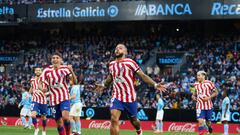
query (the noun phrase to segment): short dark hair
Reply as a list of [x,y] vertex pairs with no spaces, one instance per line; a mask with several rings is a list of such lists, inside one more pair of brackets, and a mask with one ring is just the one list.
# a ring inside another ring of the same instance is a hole
[[35,68],[34,66],[34,70],[36,70],[38,68],[40,68],[42,71],[42,67],[38,66],[36,66]]
[[229,96],[229,90],[226,89],[224,92],[225,92],[226,96]]
[[50,56],[56,55],[62,58],[62,54],[59,52],[57,51],[51,54],[53,55]]

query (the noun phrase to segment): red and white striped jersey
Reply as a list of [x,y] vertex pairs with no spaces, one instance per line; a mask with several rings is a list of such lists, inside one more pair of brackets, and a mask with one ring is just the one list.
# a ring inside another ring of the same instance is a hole
[[[38,89],[39,79],[36,79],[34,76],[30,81],[31,87],[33,91],[32,96],[32,102],[36,102],[42,104],[47,104],[47,100],[46,97],[42,91]],[[46,87],[46,85],[43,85],[43,87]]]
[[70,97],[68,85],[69,82],[68,77],[71,73],[67,66],[65,65],[61,65],[58,69],[54,69],[53,66],[50,66],[44,69],[42,74],[40,78],[40,80],[48,86],[50,95],[50,105],[52,106],[57,105],[63,101],[68,100],[70,100]]
[[196,82],[194,85],[197,92],[197,98],[196,109],[207,110],[209,110],[213,108],[213,105],[211,100],[205,101],[203,101],[203,97],[210,97],[213,89],[215,89],[215,88],[214,84],[210,81],[209,80],[205,80],[203,83]]
[[124,59],[120,61],[114,61],[110,62],[109,67],[109,71],[112,76],[113,80],[113,89],[112,94],[113,98],[115,98],[123,102],[132,102],[136,101],[136,93],[134,85],[135,77],[135,73],[140,69],[139,67],[134,60],[127,58]]

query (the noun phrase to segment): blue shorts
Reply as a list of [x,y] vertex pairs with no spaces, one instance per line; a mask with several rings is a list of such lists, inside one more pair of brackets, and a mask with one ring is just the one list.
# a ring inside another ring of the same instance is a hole
[[60,103],[61,104],[56,105],[52,108],[52,112],[53,116],[55,119],[56,120],[60,119],[62,116],[62,111],[67,110],[65,111],[70,111],[70,100],[66,100]]
[[126,111],[129,117],[137,117],[137,104],[136,100],[135,102],[128,103],[120,101],[116,99],[112,99],[111,102],[110,110],[116,109],[122,111]]
[[197,112],[197,119],[205,119],[207,121],[211,121],[212,115],[212,109],[210,110],[203,110],[197,109],[196,114]]
[[35,111],[38,112],[42,115],[47,115],[48,108],[47,104],[41,104],[36,102],[32,102],[31,107],[31,111]]

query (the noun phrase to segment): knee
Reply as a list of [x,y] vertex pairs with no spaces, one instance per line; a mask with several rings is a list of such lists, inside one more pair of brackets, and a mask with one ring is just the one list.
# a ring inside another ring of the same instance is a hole
[[74,120],[76,121],[80,121],[80,117],[75,117]]
[[60,119],[56,121],[58,127],[61,127],[63,124],[61,119]]
[[111,118],[111,123],[113,124],[117,124],[119,120],[116,116],[112,115]]
[[66,121],[70,120],[69,117],[63,117],[63,120]]
[[44,115],[42,115],[41,118],[42,120],[46,120],[48,118]]
[[130,119],[129,117],[130,121],[134,122],[139,121],[136,117],[130,117]]
[[198,120],[198,123],[200,126],[204,124],[204,121],[202,120]]
[[64,121],[69,120],[70,119],[68,115],[63,115],[62,118]]
[[71,115],[69,118],[70,121],[73,121],[74,119]]
[[211,122],[209,121],[208,121],[205,123],[209,126],[211,126]]

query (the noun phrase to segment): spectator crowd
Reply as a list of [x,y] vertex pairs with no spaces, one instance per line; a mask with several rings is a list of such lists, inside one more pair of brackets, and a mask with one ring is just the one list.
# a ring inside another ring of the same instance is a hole
[[[229,36],[214,36],[205,38],[200,41],[194,38],[187,36],[182,36],[177,38],[169,37],[160,38],[157,35],[155,36],[138,37],[140,36],[125,37],[99,36],[83,37],[79,39],[71,38],[52,38],[42,41],[38,40],[28,41],[2,41],[0,51],[3,52],[18,52],[20,55],[19,60],[9,66],[9,74],[0,73],[0,108],[9,105],[16,105],[21,97],[21,90],[29,85],[29,81],[33,75],[33,71],[34,67],[46,67],[49,63],[51,53],[57,50],[61,52],[63,56],[64,64],[71,64],[77,74],[82,94],[81,96],[84,106],[100,107],[104,107],[109,105],[111,94],[111,87],[100,94],[94,91],[94,83],[97,81],[102,81],[108,73],[108,63],[114,59],[113,52],[115,45],[120,42],[124,43],[128,47],[129,51],[128,57],[133,58],[146,72],[150,76],[157,82],[164,82],[169,84],[168,92],[161,95],[165,103],[165,109],[195,109],[195,103],[190,97],[195,90],[193,84],[196,80],[196,71],[203,70],[208,73],[208,79],[214,82],[215,86],[219,90],[219,94],[213,101],[215,109],[221,109],[223,90],[228,90],[232,107],[231,110],[240,110],[240,55],[239,51],[240,45],[237,44],[240,39],[240,37],[235,35]],[[186,53],[186,62],[181,66],[180,70],[173,74],[172,72],[161,67],[156,64],[150,66],[145,64],[150,58],[150,52],[156,47],[159,52],[180,51]],[[156,108],[156,101],[155,97],[158,92],[141,81],[138,78],[135,83],[138,95],[137,97],[139,107],[148,108]]]

